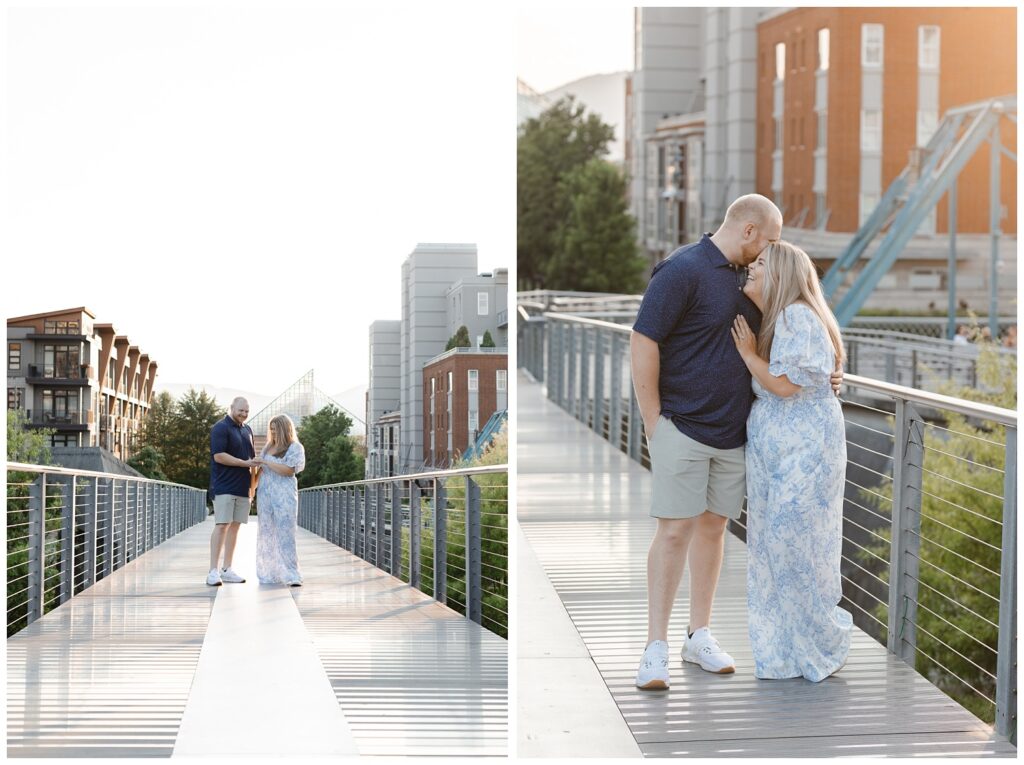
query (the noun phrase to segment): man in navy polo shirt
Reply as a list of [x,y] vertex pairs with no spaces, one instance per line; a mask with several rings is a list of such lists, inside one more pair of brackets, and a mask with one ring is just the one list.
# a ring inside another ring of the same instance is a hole
[[[240,524],[247,523],[250,510],[250,493],[251,471],[256,465],[252,430],[244,423],[249,413],[249,405],[245,398],[237,397],[231,404],[229,414],[212,427],[210,439],[211,459],[211,483],[214,501],[215,527],[211,537],[210,561],[211,567],[207,580],[209,586],[220,586],[223,582],[244,583],[245,579],[236,573],[231,566]],[[222,548],[224,555],[224,567],[218,568]]]
[[752,403],[751,378],[731,339],[730,328],[737,315],[742,315],[757,333],[762,315],[742,291],[747,269],[765,246],[781,237],[782,215],[773,202],[755,193],[738,198],[727,211],[725,220],[716,232],[679,249],[655,267],[631,334],[632,376],[651,457],[653,491],[651,513],[659,521],[648,555],[649,641],[637,673],[636,686],[644,690],[665,689],[669,686],[667,635],[672,606],[690,552],[690,623],[681,658],[714,673],[734,673],[735,663],[709,631],[712,602],[722,562],[725,530],[729,518],[739,519],[745,488],[745,425]]

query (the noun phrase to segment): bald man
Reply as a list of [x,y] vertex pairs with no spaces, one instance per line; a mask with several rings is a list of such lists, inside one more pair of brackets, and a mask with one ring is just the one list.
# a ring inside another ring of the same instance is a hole
[[782,214],[765,196],[750,194],[733,201],[719,230],[693,244],[683,246],[655,267],[631,334],[632,375],[651,458],[652,486],[651,515],[657,519],[657,529],[648,554],[648,642],[637,673],[636,687],[649,691],[669,688],[668,629],[673,604],[689,555],[690,577],[689,623],[681,657],[711,673],[727,674],[735,672],[734,659],[722,649],[710,630],[711,609],[722,561],[724,540],[728,519],[739,519],[745,490],[745,427],[753,399],[750,375],[731,338],[730,328],[737,315],[743,315],[755,333],[760,329],[761,313],[742,292],[747,268],[767,245],[781,238]]
[[[249,414],[249,405],[246,399],[239,397],[233,400],[228,414],[212,428],[210,437],[211,459],[211,483],[214,500],[215,527],[211,537],[210,554],[210,571],[207,578],[207,586],[219,586],[223,583],[244,583],[245,579],[232,569],[232,560],[240,525],[248,521],[250,509],[250,482],[252,470],[256,465],[252,430],[244,424]],[[222,548],[224,559],[223,567],[219,567]]]

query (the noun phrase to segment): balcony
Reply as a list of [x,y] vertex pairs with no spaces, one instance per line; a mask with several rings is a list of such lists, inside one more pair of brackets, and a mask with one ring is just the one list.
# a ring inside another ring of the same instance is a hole
[[29,365],[26,376],[26,383],[32,385],[65,385],[88,386],[92,369],[87,365],[82,365],[71,367],[46,368],[36,365]]
[[457,354],[480,354],[507,355],[508,351],[508,346],[501,347],[459,347],[450,349],[436,356],[423,365],[426,366]]
[[508,310],[507,309],[497,312],[496,316],[498,328],[502,329],[507,328],[508,324]]
[[86,335],[78,333],[74,334],[70,334],[54,332],[43,332],[41,333],[32,333],[25,336],[26,339],[40,341],[54,341],[67,343],[76,342],[84,342],[88,340]]
[[73,412],[65,413],[35,410],[26,410],[26,424],[33,427],[41,427],[50,428],[61,431],[88,431],[88,412]]

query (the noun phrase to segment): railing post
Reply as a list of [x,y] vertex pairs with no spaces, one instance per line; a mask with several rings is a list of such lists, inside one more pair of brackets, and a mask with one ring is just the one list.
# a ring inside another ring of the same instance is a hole
[[326,540],[329,535],[329,511],[328,494],[327,490],[321,490],[319,499],[320,501],[316,503],[318,508],[319,522],[317,526],[317,534]]
[[385,484],[379,482],[375,484],[375,514],[374,555],[374,565],[379,568],[383,568],[385,512],[384,502],[385,488]]
[[888,613],[888,650],[901,658],[913,668],[916,658],[916,615],[918,590],[920,546],[922,470],[924,453],[924,422],[912,403],[898,398],[896,405],[894,440],[893,510]]
[[535,353],[534,360],[535,366],[534,375],[540,384],[544,384],[545,380],[545,340],[548,334],[547,329],[547,321],[544,317],[539,320],[530,324],[534,329]]
[[402,499],[402,484],[396,481],[391,483],[392,489],[391,518],[391,560],[390,573],[397,578],[401,579],[401,562],[403,546],[403,522]]
[[75,475],[60,481],[61,489],[61,515],[62,519],[61,540],[59,605],[68,601],[73,595],[75,535],[76,533],[75,504],[77,481]]
[[575,416],[587,427],[591,426],[588,416],[590,412],[589,399],[591,383],[590,368],[590,355],[588,345],[588,338],[591,333],[587,326],[579,326],[580,341],[579,372],[580,379],[579,392]]
[[115,515],[115,501],[114,497],[115,483],[113,478],[106,479],[107,489],[102,503],[106,522],[104,526],[104,553],[103,578],[108,576],[114,571],[114,551],[113,546]]
[[33,481],[28,504],[29,542],[27,550],[28,560],[27,625],[41,617],[43,610],[43,587],[45,562],[46,475],[44,471]]
[[87,478],[87,489],[85,499],[85,575],[83,581],[83,589],[90,587],[96,580],[97,540],[97,521],[99,502],[99,477]]
[[434,599],[443,604],[447,603],[447,546],[446,542],[447,524],[447,493],[441,479],[433,478],[434,492]]
[[1017,619],[1016,504],[1017,479],[1016,472],[1017,432],[1015,428],[1006,427],[1006,440],[1004,474],[1004,499],[1000,575],[1000,593],[998,638],[995,727],[998,734],[1007,736],[1016,746],[1016,707],[1017,677],[1016,644]]
[[421,581],[421,565],[420,561],[421,547],[421,505],[420,501],[421,493],[418,481],[410,481],[409,485],[410,497],[410,543],[409,547],[410,569],[410,585],[417,589],[420,585]]
[[548,335],[546,381],[546,390],[548,399],[557,402],[557,379],[558,381],[556,350],[558,343],[557,334],[559,330],[557,324],[548,318],[546,321],[546,330]]
[[637,462],[641,462],[642,424],[643,424],[638,401],[634,387],[630,384],[629,389],[630,394],[629,401],[629,411],[627,419],[627,454]]
[[570,323],[565,323],[565,330],[567,337],[566,347],[567,351],[567,357],[566,364],[567,368],[566,391],[562,405],[569,414],[576,418],[577,388],[576,382],[577,376],[576,333],[576,326]]
[[605,406],[604,393],[605,389],[604,358],[604,330],[596,329],[594,336],[594,347],[593,402],[592,415],[594,431],[604,438],[604,426]]
[[621,338],[617,332],[611,335],[610,362],[610,407],[609,440],[617,451],[621,451],[622,445],[622,355],[620,351]]
[[360,528],[359,532],[360,544],[360,551],[359,556],[363,559],[368,561],[368,544],[367,539],[369,531],[369,522],[370,486],[365,484],[360,492],[361,498],[361,506],[359,522]]
[[482,624],[482,579],[481,488],[470,476],[466,476],[466,516],[465,537],[466,573],[466,616],[477,624]]
[[122,535],[120,551],[121,553],[121,563],[119,568],[123,568],[127,564],[128,558],[127,539],[128,531],[128,479],[123,480],[124,490],[122,520]]

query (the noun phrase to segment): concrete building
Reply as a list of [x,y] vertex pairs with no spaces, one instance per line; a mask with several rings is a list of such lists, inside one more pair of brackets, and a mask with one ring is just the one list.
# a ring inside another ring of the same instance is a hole
[[423,368],[423,401],[424,462],[427,466],[443,468],[454,465],[469,446],[473,444],[487,420],[496,412],[507,408],[508,374],[507,348],[497,349],[455,348],[439,355]]
[[381,320],[371,323],[369,331],[369,384],[366,401],[367,445],[366,476],[383,477],[395,474],[394,466],[396,461],[400,426],[401,370],[401,320]]
[[[507,353],[508,309],[507,303],[508,269],[498,269],[492,274],[479,274],[477,267],[477,250],[474,244],[418,244],[402,265],[401,288],[402,317],[400,321],[374,322],[370,332],[370,389],[367,396],[367,476],[374,477],[394,463],[393,474],[415,472],[424,466],[424,397],[424,367],[445,351],[445,346],[461,325],[467,326],[474,348],[478,347],[485,333],[489,332],[500,350]],[[398,432],[393,432],[397,410]],[[395,351],[397,334],[397,362]]]
[[84,307],[69,309],[12,318],[7,321],[8,349],[8,409],[24,410],[28,426],[52,429],[51,445],[57,447],[101,447],[120,460],[128,460],[135,452],[143,418],[149,410],[158,364],[130,342],[127,336],[117,334],[112,324],[96,323],[94,314]]

